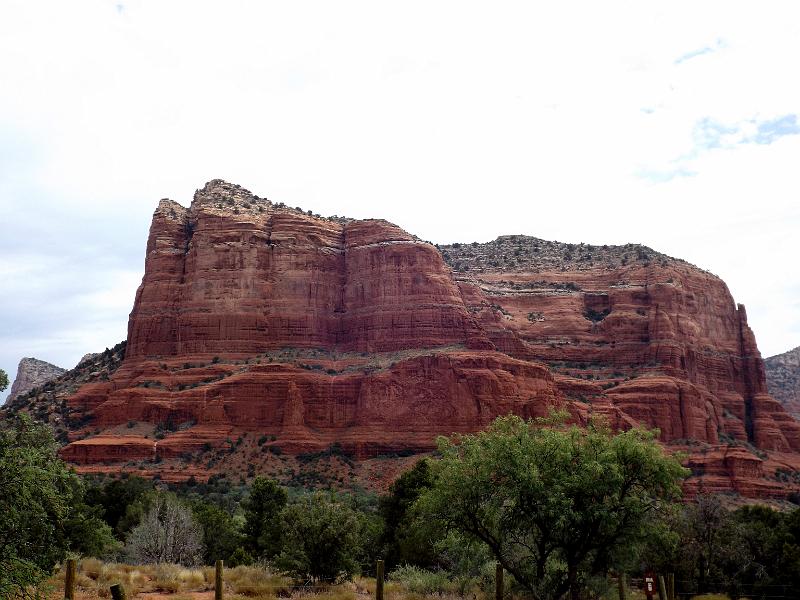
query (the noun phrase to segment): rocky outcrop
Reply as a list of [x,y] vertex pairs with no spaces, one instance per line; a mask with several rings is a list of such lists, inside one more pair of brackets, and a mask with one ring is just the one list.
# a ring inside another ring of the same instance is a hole
[[743,306],[735,304],[724,282],[710,273],[641,246],[594,246],[561,244],[520,236],[506,236],[491,243],[441,247],[443,255],[453,266],[466,303],[498,349],[520,359],[541,360],[563,377],[560,384],[567,397],[577,401],[608,402],[642,425],[659,429],[665,443],[687,439],[713,444],[732,441],[766,450],[800,452],[800,428],[769,398],[764,367]]
[[760,496],[785,496],[793,487],[781,473],[800,471],[800,427],[768,393],[763,364],[743,307],[735,305],[724,281],[695,267],[640,246],[585,246],[510,235],[490,243],[435,247],[382,220],[326,219],[262,199],[236,186],[216,179],[197,192],[189,209],[164,199],[155,212],[147,245],[145,273],[130,316],[128,342],[123,363],[104,378],[94,378],[66,399],[72,427],[63,456],[88,471],[119,468],[180,478],[181,473],[269,471],[286,475],[303,456],[345,456],[367,465],[372,459],[432,450],[436,435],[475,431],[503,413],[544,416],[553,408],[566,408],[577,422],[601,417],[620,430],[639,425],[659,429],[664,445],[687,453],[695,474],[686,489],[711,489]]
[[19,393],[0,408],[0,419],[10,414],[25,412],[42,422],[48,423],[53,429],[58,440],[66,443],[70,433],[81,429],[86,423],[86,415],[78,413],[67,405],[67,398],[86,385],[109,380],[110,375],[114,373],[121,363],[124,355],[125,342],[121,342],[111,349],[85,356],[75,368],[66,371],[52,379],[23,393]]
[[246,355],[284,347],[311,348],[336,348],[343,351],[380,352],[454,344],[487,347],[491,346],[464,307],[458,290],[435,247],[418,241],[394,225],[381,220],[355,221],[343,224],[276,207],[222,181],[213,181],[197,194],[190,210],[170,201],[162,201],[155,214],[148,243],[146,274],[137,294],[129,326],[127,358],[134,359],[155,356],[234,353]]
[[800,347],[799,347],[785,353],[768,358],[765,361],[767,384],[770,395],[780,402],[793,416],[800,419]]
[[7,402],[11,403],[18,396],[26,393],[35,388],[51,381],[67,370],[50,363],[34,358],[28,357],[20,360],[18,367],[16,376],[10,390]]

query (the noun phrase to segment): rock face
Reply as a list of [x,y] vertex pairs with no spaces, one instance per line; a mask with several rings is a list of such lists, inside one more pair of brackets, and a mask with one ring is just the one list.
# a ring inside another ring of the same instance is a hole
[[343,452],[364,462],[375,456],[432,450],[436,434],[476,431],[503,413],[540,416],[557,407],[567,408],[579,423],[600,415],[618,429],[639,425],[659,428],[666,446],[687,452],[696,477],[686,485],[689,490],[733,491],[752,496],[785,496],[792,488],[775,474],[800,469],[800,427],[768,393],[763,364],[743,306],[736,306],[724,282],[700,269],[640,246],[604,247],[562,244],[509,235],[490,243],[435,247],[382,220],[324,219],[270,202],[217,179],[198,191],[190,208],[163,199],[154,215],[147,247],[145,274],[131,313],[125,360],[108,378],[83,385],[67,402],[71,417],[86,424],[73,430],[62,455],[87,470],[127,468],[164,472],[165,460],[180,472],[238,470],[315,453]]
[[[768,394],[764,367],[743,306],[736,305],[722,280],[683,262],[642,247],[598,247],[552,243],[522,236],[507,236],[487,245],[443,247],[443,255],[458,270],[455,275],[467,304],[498,349],[518,358],[544,361],[561,377],[563,391],[574,400],[582,401],[599,396],[641,424],[660,429],[664,441],[692,439],[714,444],[731,439],[767,450],[800,452],[800,428],[788,421]],[[522,260],[505,259],[516,255],[526,257]]]
[[26,393],[35,388],[53,380],[66,371],[66,370],[50,363],[34,358],[27,357],[20,360],[18,367],[16,376],[10,390],[7,400],[9,404],[18,396]]
[[65,371],[56,377],[25,392],[17,394],[0,408],[0,420],[6,416],[22,411],[26,412],[38,420],[50,424],[58,440],[62,442],[68,441],[70,433],[81,429],[86,423],[85,415],[76,412],[67,405],[67,399],[83,386],[87,384],[108,381],[110,376],[121,364],[125,349],[125,342],[121,342],[112,348],[100,353],[86,355],[75,368]]
[[771,357],[765,360],[767,382],[769,393],[784,406],[787,411],[800,420],[800,347],[799,347],[785,353]]

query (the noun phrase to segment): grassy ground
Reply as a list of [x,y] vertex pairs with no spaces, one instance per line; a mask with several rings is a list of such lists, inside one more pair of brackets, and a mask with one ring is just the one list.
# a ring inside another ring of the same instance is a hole
[[[214,600],[214,567],[186,568],[175,565],[131,565],[115,563],[105,563],[96,559],[84,559],[78,562],[76,577],[76,600],[94,600],[110,598],[110,587],[115,584],[123,584],[129,600]],[[357,577],[352,581],[337,585],[302,587],[294,585],[290,579],[260,567],[238,567],[224,570],[224,600],[374,600],[376,583],[373,578]],[[470,590],[464,595],[458,594],[456,588],[445,583],[434,585],[437,591],[420,591],[431,587],[410,581],[404,584],[387,580],[384,589],[384,600],[493,600],[479,590]],[[64,596],[64,571],[62,570],[47,582],[46,596],[51,600],[61,600]],[[636,586],[628,589],[628,600],[645,600],[645,596]],[[724,595],[697,596],[694,600],[728,600]],[[616,589],[611,589],[604,600],[617,600]]]
[[[94,559],[84,559],[78,563],[76,577],[76,600],[95,600],[101,598],[110,598],[110,585],[123,584],[129,600],[213,600],[215,570],[212,566],[193,569],[172,565],[156,565],[138,566],[104,562]],[[235,567],[224,571],[225,589],[225,600],[274,600],[278,598],[286,598],[294,600],[365,600],[375,598],[375,579],[358,577],[352,581],[337,585],[302,587],[293,585],[290,579],[258,567]],[[396,583],[386,582],[385,587],[385,600],[424,600],[424,595],[413,593]],[[54,600],[63,598],[64,574],[63,570],[48,581],[48,597]],[[460,597],[454,594],[436,595],[443,600],[455,600]]]

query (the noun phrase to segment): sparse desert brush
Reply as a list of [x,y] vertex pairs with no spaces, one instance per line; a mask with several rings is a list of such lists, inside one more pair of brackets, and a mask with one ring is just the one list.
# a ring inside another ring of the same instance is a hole
[[104,564],[103,562],[95,558],[85,558],[79,561],[77,570],[81,573],[85,574],[90,579],[96,580],[99,576]]
[[367,594],[374,595],[376,588],[376,583],[374,579],[361,576],[355,576],[352,581],[358,594]]
[[326,589],[319,590],[315,593],[309,593],[309,600],[315,599],[313,600],[355,600],[357,596],[356,587],[351,583],[346,583],[344,584],[332,586]]
[[[89,589],[93,589],[96,585],[95,580],[92,579],[85,574],[80,572],[79,571],[76,575],[75,583],[77,588]],[[60,583],[63,585],[63,577]]]
[[138,567],[117,563],[102,564],[98,577],[94,581],[94,585],[101,597],[107,597],[107,593],[111,585],[118,584],[123,585],[129,595],[134,595],[147,589],[149,581],[147,576]]
[[200,568],[203,575],[205,581],[207,585],[214,585],[215,579],[215,567],[204,566]]
[[174,593],[180,591],[199,590],[203,590],[208,586],[203,571],[199,569],[189,569],[178,565],[166,564],[159,564],[154,567],[151,575],[153,586],[157,589]]
[[288,596],[290,588],[290,582],[288,578],[275,574],[265,567],[249,566],[239,566],[225,571],[225,581],[235,593],[249,597],[268,598],[274,597],[279,594]]
[[408,565],[397,568],[390,575],[390,579],[394,582],[399,584],[410,592],[417,594],[424,595],[436,594],[440,595],[454,592],[455,588],[454,583],[449,580],[446,573],[439,571],[432,571]]
[[[351,583],[354,587],[356,594],[361,595],[368,595],[374,597],[376,592],[376,582],[375,578],[360,576],[355,576]],[[386,580],[384,583],[384,595],[388,598],[401,598],[408,593],[405,587],[400,582]]]

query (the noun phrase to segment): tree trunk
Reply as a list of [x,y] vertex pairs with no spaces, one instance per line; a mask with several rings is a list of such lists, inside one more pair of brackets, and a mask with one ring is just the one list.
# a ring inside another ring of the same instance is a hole
[[570,600],[580,600],[580,591],[578,587],[577,576],[577,565],[569,563],[568,566],[568,578],[570,593]]

